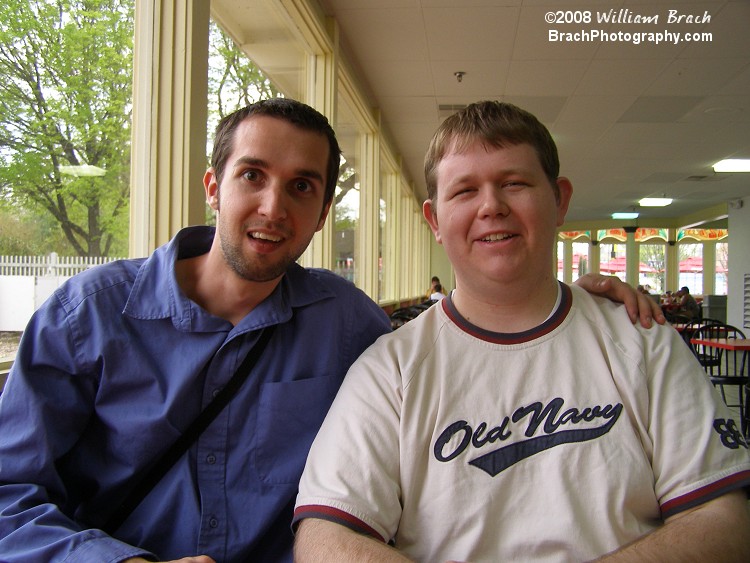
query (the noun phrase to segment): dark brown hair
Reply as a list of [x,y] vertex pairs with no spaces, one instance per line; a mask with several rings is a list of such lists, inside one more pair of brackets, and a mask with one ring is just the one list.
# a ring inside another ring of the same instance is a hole
[[324,206],[332,200],[338,179],[341,151],[334,132],[327,118],[311,107],[298,101],[286,98],[273,98],[260,101],[240,109],[224,117],[217,126],[215,135],[211,163],[218,183],[220,186],[227,160],[233,149],[234,133],[241,122],[253,115],[259,115],[268,116],[284,120],[302,129],[319,133],[327,138],[329,145],[329,154],[324,199]]

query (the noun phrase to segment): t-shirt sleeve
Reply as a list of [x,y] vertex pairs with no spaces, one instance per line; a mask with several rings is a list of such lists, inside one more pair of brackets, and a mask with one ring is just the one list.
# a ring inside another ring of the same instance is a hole
[[380,341],[364,353],[351,368],[313,444],[302,476],[294,514],[294,528],[304,518],[314,517],[335,522],[361,533],[367,534],[386,542],[392,538],[397,529],[401,514],[399,474],[399,441],[401,382]]
[[747,443],[740,430],[738,416],[728,409],[701,366],[675,331],[666,329],[650,335],[653,340],[644,359],[648,372],[648,438],[643,442],[652,458],[656,494],[662,509],[662,517],[666,518],[737,489],[750,487],[750,460]]

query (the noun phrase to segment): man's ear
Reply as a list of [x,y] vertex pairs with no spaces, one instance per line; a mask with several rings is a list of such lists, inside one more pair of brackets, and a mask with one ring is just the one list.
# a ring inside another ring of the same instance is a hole
[[439,228],[436,212],[436,209],[434,208],[432,200],[429,199],[424,201],[422,209],[423,215],[425,219],[429,225],[438,244],[442,244]]
[[203,182],[206,195],[206,200],[209,206],[215,211],[219,211],[219,188],[213,166],[204,173]]
[[573,190],[571,182],[565,177],[559,177],[556,182],[559,194],[557,208],[557,226],[561,226],[564,222],[572,196]]
[[320,217],[319,222],[316,228],[316,232],[320,231],[323,227],[333,202],[333,199],[325,205],[323,209]]

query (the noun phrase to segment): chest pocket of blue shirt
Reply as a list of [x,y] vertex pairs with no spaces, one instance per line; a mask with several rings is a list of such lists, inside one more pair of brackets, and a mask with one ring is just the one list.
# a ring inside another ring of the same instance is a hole
[[298,484],[310,446],[317,433],[341,383],[341,378],[328,376],[287,382],[266,383],[261,386],[256,436],[257,440],[256,455],[256,468],[262,481],[268,484]]

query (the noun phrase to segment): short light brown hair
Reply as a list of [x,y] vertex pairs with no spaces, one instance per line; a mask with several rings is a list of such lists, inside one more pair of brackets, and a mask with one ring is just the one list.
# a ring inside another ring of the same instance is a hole
[[555,192],[556,197],[560,197],[557,182],[559,174],[559,159],[556,145],[547,128],[532,114],[514,105],[495,101],[481,101],[472,104],[443,121],[431,140],[425,159],[425,173],[428,195],[435,206],[437,195],[437,167],[449,150],[462,151],[474,142],[479,141],[491,147],[499,148],[509,145],[528,143],[533,147],[539,158],[541,165]]

